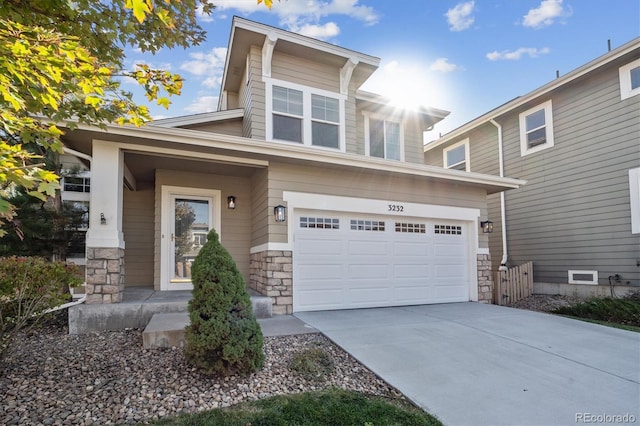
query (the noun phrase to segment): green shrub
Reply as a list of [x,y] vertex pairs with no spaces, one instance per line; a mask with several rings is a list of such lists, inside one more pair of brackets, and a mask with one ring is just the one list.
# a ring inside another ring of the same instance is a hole
[[217,233],[213,230],[209,233],[207,242],[201,249],[192,266],[193,297],[189,304],[190,325],[186,329],[185,357],[191,363],[206,373],[223,375],[240,374],[247,374],[257,370],[263,366],[264,360],[262,331],[253,314],[250,298],[245,289],[244,280],[230,254],[220,243]]
[[631,298],[627,299],[602,298],[604,299],[593,298],[584,302],[571,306],[556,309],[553,313],[573,316],[581,318],[603,321],[632,326],[640,327],[640,301]]
[[335,364],[332,356],[321,348],[307,348],[293,355],[290,362],[290,368],[307,380],[312,381],[322,381],[327,379],[329,375],[335,370]]
[[16,257],[0,257],[0,357],[8,347],[11,340],[19,330],[34,325],[45,316],[46,310],[62,304],[68,301],[70,297],[69,288],[78,286],[82,281],[79,269],[74,265],[67,264],[63,262],[54,262],[38,257]]

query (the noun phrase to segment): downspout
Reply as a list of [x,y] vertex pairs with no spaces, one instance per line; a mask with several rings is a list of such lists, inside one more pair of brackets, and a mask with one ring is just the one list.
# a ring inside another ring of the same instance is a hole
[[[502,244],[503,254],[499,269],[501,271],[506,271],[507,267],[506,265],[508,258],[507,235],[506,220],[505,193],[503,190],[500,194],[501,222],[502,230]],[[503,139],[502,126],[493,119],[489,121],[497,128],[498,136],[499,169],[500,177],[504,177]]]

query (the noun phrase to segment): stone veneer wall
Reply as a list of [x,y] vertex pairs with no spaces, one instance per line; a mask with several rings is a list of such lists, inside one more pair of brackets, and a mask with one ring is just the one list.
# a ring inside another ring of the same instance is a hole
[[271,250],[251,254],[250,261],[250,274],[249,287],[254,290],[263,295],[271,297],[273,301],[272,310],[273,314],[291,314],[293,311],[292,284],[293,268],[291,251],[275,251]]
[[478,289],[478,303],[485,303],[489,304],[493,302],[493,278],[491,260],[490,254],[477,254],[477,267]]
[[122,299],[125,281],[124,276],[124,249],[120,248],[87,248],[86,275],[86,304],[97,304],[120,303]]

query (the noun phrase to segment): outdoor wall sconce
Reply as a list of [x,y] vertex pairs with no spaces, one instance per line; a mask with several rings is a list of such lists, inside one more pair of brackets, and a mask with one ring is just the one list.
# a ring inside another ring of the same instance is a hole
[[493,222],[489,220],[485,220],[487,221],[481,221],[480,224],[481,229],[482,227],[483,233],[492,233],[493,231]]
[[278,222],[284,222],[286,219],[286,207],[282,205],[277,205],[279,206],[274,207],[274,213],[275,221]]
[[106,225],[107,223],[106,219],[104,215],[104,213],[100,213],[100,224],[102,225]]
[[228,209],[235,209],[236,207],[236,197],[234,196],[228,196],[227,199],[227,205]]

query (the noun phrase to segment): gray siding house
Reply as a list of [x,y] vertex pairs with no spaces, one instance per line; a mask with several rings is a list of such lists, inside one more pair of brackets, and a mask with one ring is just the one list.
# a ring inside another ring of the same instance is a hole
[[534,261],[534,290],[547,293],[579,293],[590,285],[601,294],[609,293],[609,284],[640,286],[640,37],[523,96],[516,98],[426,145],[425,164],[469,172],[518,177],[528,183],[518,190],[489,195],[488,216],[495,226],[489,241],[493,269]]
[[490,302],[492,296],[488,241],[478,225],[487,215],[487,195],[519,187],[525,182],[492,174],[470,173],[424,165],[423,132],[449,113],[433,108],[398,110],[382,97],[359,89],[378,67],[379,58],[244,19],[234,17],[223,76],[218,112],[164,119],[140,128],[113,125],[103,129],[80,125],[63,136],[67,151],[87,159],[91,168],[89,219],[86,243],[86,309],[124,302],[132,291],[164,291],[170,300],[173,291],[192,289],[190,267],[208,229],[215,228],[243,274],[250,289],[270,298],[276,315],[300,311],[471,301]]

